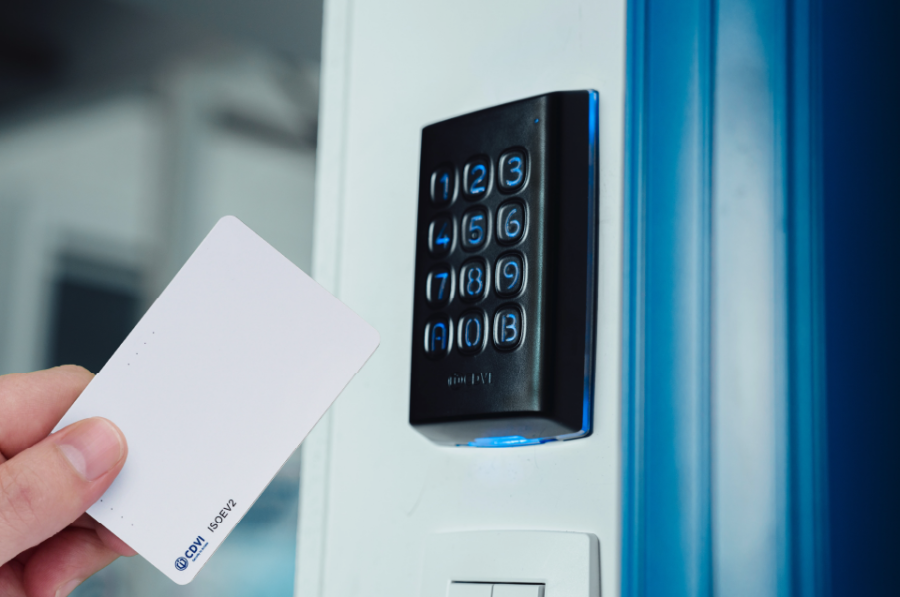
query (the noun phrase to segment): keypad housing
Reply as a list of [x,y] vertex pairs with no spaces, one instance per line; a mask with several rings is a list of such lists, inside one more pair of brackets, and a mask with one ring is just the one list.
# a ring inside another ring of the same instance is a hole
[[[597,225],[597,94],[591,90],[553,93],[479,111],[425,127],[422,136],[418,206],[410,404],[410,424],[437,443],[457,445],[491,445],[494,439],[510,438],[508,446],[587,436],[591,427]],[[446,278],[456,284],[447,301],[435,301],[435,271],[453,270]],[[435,201],[435,192],[452,186],[453,200]]]

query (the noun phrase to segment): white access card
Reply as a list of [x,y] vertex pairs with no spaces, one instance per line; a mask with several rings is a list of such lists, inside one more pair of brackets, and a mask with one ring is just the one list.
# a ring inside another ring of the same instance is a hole
[[190,582],[377,347],[380,338],[373,328],[233,216],[221,219],[61,421],[58,428],[88,417],[103,416],[120,426],[129,444],[129,455],[121,474],[89,513],[179,585]]

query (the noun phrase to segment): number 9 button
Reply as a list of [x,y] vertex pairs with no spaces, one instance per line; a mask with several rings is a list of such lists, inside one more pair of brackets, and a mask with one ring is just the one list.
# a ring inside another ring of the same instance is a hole
[[524,259],[520,254],[515,253],[503,255],[496,263],[495,283],[496,292],[499,296],[506,297],[511,297],[519,293],[523,285],[525,271],[524,268]]

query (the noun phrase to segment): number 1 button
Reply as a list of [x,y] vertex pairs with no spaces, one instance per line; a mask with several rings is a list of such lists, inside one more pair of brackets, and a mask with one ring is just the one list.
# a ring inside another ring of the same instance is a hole
[[451,166],[447,165],[439,168],[433,173],[431,181],[431,196],[433,203],[440,207],[444,207],[450,205],[455,197],[456,185],[456,174],[455,169]]
[[499,165],[499,186],[505,191],[512,191],[517,189],[523,184],[526,174],[526,159],[523,151],[514,150],[510,150],[503,153],[500,158]]
[[431,254],[436,257],[441,257],[449,254],[453,244],[453,240],[454,228],[452,219],[448,216],[439,216],[433,220],[429,227],[428,236],[428,247]]

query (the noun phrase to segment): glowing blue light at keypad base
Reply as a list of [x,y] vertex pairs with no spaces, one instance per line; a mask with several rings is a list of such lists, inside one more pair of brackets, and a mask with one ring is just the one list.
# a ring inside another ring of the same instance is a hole
[[507,447],[533,445],[544,443],[555,440],[555,438],[546,438],[528,439],[521,436],[505,436],[501,437],[477,438],[467,444],[472,447]]

